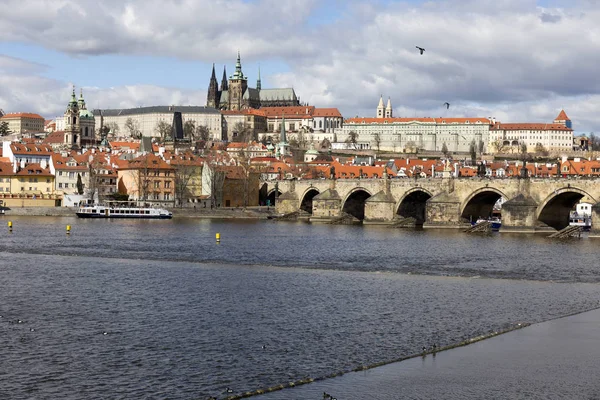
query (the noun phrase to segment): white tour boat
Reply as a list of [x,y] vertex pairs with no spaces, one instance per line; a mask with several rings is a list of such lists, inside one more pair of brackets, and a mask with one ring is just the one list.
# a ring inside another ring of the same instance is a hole
[[103,205],[99,204],[84,204],[80,205],[76,213],[79,218],[122,218],[145,219],[172,219],[172,213],[165,209],[149,207],[141,207],[132,205],[128,202],[115,202],[113,203],[108,203]]

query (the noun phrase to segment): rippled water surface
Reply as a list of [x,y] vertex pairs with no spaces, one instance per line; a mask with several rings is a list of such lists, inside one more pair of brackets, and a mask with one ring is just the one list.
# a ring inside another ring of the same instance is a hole
[[[1,339],[0,398],[18,399],[145,398],[193,399],[226,398],[225,387],[240,393],[309,377],[315,378],[420,352],[421,346],[435,342],[445,345],[521,322],[536,322],[598,307],[599,299],[598,243],[590,238],[561,243],[538,236],[472,236],[456,231],[409,231],[378,227],[312,225],[300,223],[232,222],[197,220],[143,221],[90,221],[67,218],[13,218],[13,233],[0,233],[0,335]],[[72,224],[72,235],[65,235],[65,225]],[[215,233],[221,233],[221,244],[215,244]]]

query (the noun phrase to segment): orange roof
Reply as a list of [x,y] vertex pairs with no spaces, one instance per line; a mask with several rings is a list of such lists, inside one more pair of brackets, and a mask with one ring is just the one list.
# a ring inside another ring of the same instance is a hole
[[566,114],[564,110],[564,108],[555,119],[555,120],[562,121],[570,120],[568,116]]
[[161,158],[153,154],[146,154],[148,155],[141,156],[129,161],[127,165],[119,166],[120,168],[125,169],[175,169]]
[[314,111],[313,116],[316,117],[343,117],[337,108],[315,108]]
[[556,131],[563,131],[570,132],[573,130],[561,124],[534,123],[497,123],[489,129],[494,130],[533,130]]
[[128,148],[132,150],[139,150],[140,146],[140,142],[139,141],[135,142],[119,142],[113,141],[108,143],[112,149]]
[[248,144],[243,142],[232,142],[227,144],[227,149],[243,149],[248,147]]
[[65,131],[56,131],[47,135],[45,139],[44,139],[42,143],[47,144],[59,144],[64,143],[64,135]]
[[46,120],[43,117],[38,114],[32,113],[9,113],[4,115],[1,119],[23,118],[30,118]]
[[38,155],[49,155],[53,153],[53,151],[51,147],[47,145],[43,144],[23,144],[14,142],[10,144],[13,154],[17,154],[21,155],[25,154]]
[[266,117],[273,118],[279,118],[283,116],[287,118],[310,118],[313,114],[315,110],[315,106],[290,106],[288,107],[266,107],[261,109],[265,114]]
[[31,163],[26,165],[24,165],[26,166],[16,173],[16,175],[28,175],[49,176],[53,176],[53,175],[48,168],[42,169],[39,163]]
[[13,166],[10,162],[6,161],[1,161],[0,164],[0,176],[9,176],[14,174],[13,171]]

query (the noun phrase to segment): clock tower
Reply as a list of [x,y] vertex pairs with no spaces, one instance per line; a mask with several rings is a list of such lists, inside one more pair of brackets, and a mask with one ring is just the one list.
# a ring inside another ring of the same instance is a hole
[[67,147],[74,148],[78,148],[80,144],[80,134],[81,132],[79,122],[79,105],[75,93],[75,88],[73,87],[71,99],[68,104],[64,116],[65,127],[64,138],[64,143]]

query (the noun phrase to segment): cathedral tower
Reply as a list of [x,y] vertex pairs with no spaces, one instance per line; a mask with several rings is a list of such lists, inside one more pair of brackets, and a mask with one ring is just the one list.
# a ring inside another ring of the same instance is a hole
[[261,84],[260,69],[260,65],[258,68],[258,77],[256,87],[256,88],[259,92],[261,89]]
[[218,108],[220,101],[220,93],[218,89],[218,83],[216,79],[215,70],[214,64],[213,63],[212,74],[210,80],[207,96],[207,100],[206,107]]
[[247,89],[247,78],[243,74],[241,66],[240,54],[238,53],[235,73],[230,77],[229,82],[228,88],[229,106],[229,110],[241,110],[243,97]]
[[226,74],[226,67],[224,66],[222,79],[221,84],[221,92],[226,91],[228,91],[228,82]]

